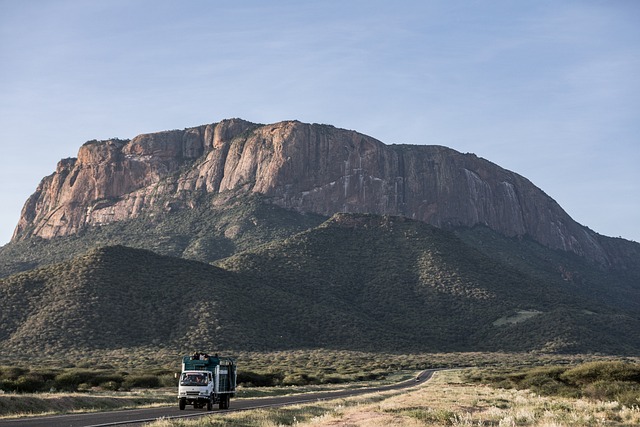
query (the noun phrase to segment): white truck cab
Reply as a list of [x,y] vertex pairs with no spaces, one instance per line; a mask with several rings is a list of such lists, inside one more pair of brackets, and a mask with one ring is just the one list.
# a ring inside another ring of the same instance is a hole
[[183,405],[191,404],[196,408],[201,408],[206,405],[208,410],[212,410],[214,390],[214,383],[212,373],[208,371],[184,371],[180,377],[178,395],[180,405],[180,409],[184,409]]

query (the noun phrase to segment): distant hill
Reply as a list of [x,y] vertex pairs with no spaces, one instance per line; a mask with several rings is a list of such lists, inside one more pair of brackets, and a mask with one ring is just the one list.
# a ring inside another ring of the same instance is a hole
[[[396,217],[341,213],[318,226],[219,260],[215,265],[156,254],[149,251],[118,246],[96,248],[70,260],[0,279],[0,346],[7,352],[59,352],[138,347],[183,349],[206,348],[253,350],[304,348],[328,348],[379,351],[417,351],[488,350],[574,352],[637,353],[640,348],[637,281],[616,277],[610,290],[600,284],[601,276],[607,274],[596,264],[564,251],[552,252],[532,240],[508,239],[486,228],[466,229],[458,235],[420,222]],[[482,249],[477,242],[487,242]]]

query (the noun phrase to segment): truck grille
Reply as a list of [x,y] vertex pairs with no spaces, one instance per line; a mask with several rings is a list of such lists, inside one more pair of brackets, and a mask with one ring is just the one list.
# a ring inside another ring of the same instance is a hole
[[197,391],[187,391],[186,394],[190,396],[198,396],[200,393]]

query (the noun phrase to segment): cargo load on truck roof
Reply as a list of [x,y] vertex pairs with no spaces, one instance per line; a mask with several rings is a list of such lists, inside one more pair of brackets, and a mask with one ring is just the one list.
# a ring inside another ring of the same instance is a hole
[[191,370],[207,370],[212,371],[217,366],[235,366],[235,359],[231,357],[221,357],[216,354],[212,357],[205,353],[195,353],[190,356],[184,356],[182,359],[182,371]]

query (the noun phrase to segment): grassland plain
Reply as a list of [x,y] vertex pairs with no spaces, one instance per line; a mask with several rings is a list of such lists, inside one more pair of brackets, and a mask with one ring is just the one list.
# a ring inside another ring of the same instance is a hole
[[[420,370],[429,368],[480,367],[508,370],[518,366],[577,365],[594,360],[605,361],[617,360],[613,357],[582,355],[545,355],[529,353],[423,353],[405,354],[320,350],[294,350],[270,352],[230,352],[239,362],[238,383],[248,388],[281,387],[333,384],[345,384],[363,381],[383,381],[399,372]],[[117,351],[94,352],[89,355],[71,352],[54,358],[42,356],[36,360],[19,356],[0,358],[0,391],[26,393],[56,391],[72,392],[83,391],[129,391],[133,389],[171,387],[176,385],[175,375],[180,369],[180,353],[143,348],[130,348]]]
[[640,408],[636,406],[627,407],[615,401],[606,401],[560,397],[541,396],[530,391],[497,388],[467,382],[464,369],[437,372],[432,380],[407,392],[389,392],[303,405],[299,405],[268,410],[263,409],[229,414],[219,414],[192,420],[162,420],[152,423],[150,427],[179,427],[229,426],[260,427],[299,426],[334,427],[339,426],[362,427],[417,426],[525,426],[537,427],[586,426],[640,426]]
[[[173,374],[180,370],[180,352],[150,348],[128,348],[87,354],[76,352],[61,354],[54,358],[42,355],[37,361],[17,355],[10,357],[4,353],[0,358],[0,417],[9,417],[115,409],[175,403],[176,382]],[[260,397],[336,389],[358,388],[395,382],[408,377],[410,373],[426,367],[479,366],[503,366],[514,359],[514,355],[481,353],[439,354],[401,354],[319,350],[296,350],[272,352],[232,352],[240,364],[238,379],[240,385],[238,398]],[[516,358],[527,365],[535,362],[532,356],[522,354]],[[582,360],[572,356],[568,359],[555,356],[552,360],[570,362]]]
[[[172,426],[228,425],[249,426],[310,425],[376,425],[377,420],[390,425],[512,425],[551,426],[605,425],[626,426],[639,422],[640,390],[640,359],[581,355],[545,355],[529,353],[462,353],[402,354],[315,350],[299,350],[262,353],[241,352],[235,355],[242,362],[238,380],[240,385],[238,399],[374,386],[396,382],[429,367],[456,368],[474,366],[440,373],[427,388],[414,390],[406,394],[388,393],[318,404],[248,412],[223,417],[219,414],[200,424],[172,421]],[[47,388],[58,383],[58,392],[20,393],[0,391],[0,417],[8,417],[105,410],[175,404],[175,386],[172,372],[179,369],[174,354],[141,349],[136,352],[115,352],[89,359],[75,358],[42,361],[48,366],[46,370],[30,368],[28,359],[14,359],[14,366],[7,366],[7,360],[1,360],[0,379],[4,385],[15,384],[27,385],[39,378]],[[151,370],[157,374],[156,382],[149,381]]]

